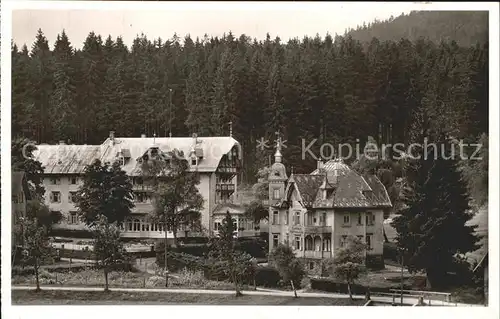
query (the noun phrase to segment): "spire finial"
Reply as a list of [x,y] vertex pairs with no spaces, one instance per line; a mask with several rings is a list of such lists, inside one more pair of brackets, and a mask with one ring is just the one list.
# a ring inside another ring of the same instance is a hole
[[275,132],[276,136],[277,134],[276,145],[275,162],[279,163],[282,161],[281,146],[281,138],[279,130]]
[[232,137],[232,121],[231,121],[227,124],[229,124],[229,136]]
[[156,133],[154,131],[153,134],[153,144],[155,144]]

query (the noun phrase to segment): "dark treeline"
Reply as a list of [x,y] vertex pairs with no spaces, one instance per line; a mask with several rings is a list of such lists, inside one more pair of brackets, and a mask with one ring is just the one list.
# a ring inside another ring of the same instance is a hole
[[346,32],[354,38],[362,42],[369,42],[373,37],[377,38],[381,41],[396,41],[402,38],[415,41],[422,37],[434,42],[449,41],[455,40],[461,46],[469,46],[474,45],[479,41],[484,43],[488,41],[488,11],[413,11],[408,14],[403,14],[395,18],[393,17],[384,21],[377,21],[359,26],[355,29],[351,29]]
[[479,134],[488,131],[488,43],[461,48],[454,42],[435,43],[427,40],[382,42],[374,38],[366,47],[349,37],[332,36],[297,39],[282,43],[279,38],[256,41],[244,35],[237,37],[230,33],[220,38],[207,37],[194,39],[190,37],[152,40],[143,35],[136,38],[129,49],[120,38],[103,37],[91,32],[80,49],[74,50],[65,31],[59,35],[52,51],[41,29],[32,48],[12,46],[12,120],[13,136],[20,135],[42,143],[57,143],[60,139],[70,143],[101,144],[112,129],[118,136],[140,136],[143,132],[149,136],[167,136],[170,128],[174,136],[189,136],[195,132],[200,136],[229,135],[228,122],[232,122],[234,137],[242,143],[244,154],[244,178],[248,183],[254,181],[256,170],[266,164],[274,150],[256,151],[257,142],[262,136],[274,141],[275,131],[280,130],[287,146],[283,151],[286,165],[293,166],[295,172],[310,172],[317,164],[311,156],[302,161],[302,138],[307,146],[314,139],[319,139],[311,149],[319,156],[319,146],[323,141],[333,144],[363,142],[372,135],[380,142],[408,142],[412,110],[425,103],[434,124],[455,137],[476,140]]

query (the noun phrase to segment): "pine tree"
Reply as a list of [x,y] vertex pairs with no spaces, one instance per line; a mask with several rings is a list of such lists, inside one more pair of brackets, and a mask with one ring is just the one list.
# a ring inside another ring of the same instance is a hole
[[[453,146],[443,133],[436,131],[432,131],[428,114],[423,106],[413,115],[414,127],[413,140],[416,144],[419,140],[422,147],[414,152],[406,171],[409,187],[404,190],[404,201],[406,205],[400,210],[400,215],[394,218],[392,224],[397,231],[397,244],[404,252],[404,261],[410,271],[426,270],[428,282],[432,288],[440,287],[446,278],[446,274],[453,264],[455,253],[463,254],[477,249],[478,238],[474,236],[474,227],[465,225],[472,217],[469,208],[469,197],[457,166],[457,154],[453,157]],[[426,146],[423,138],[431,137]]]
[[61,35],[57,35],[54,51],[55,72],[54,70],[54,91],[50,100],[50,110],[49,117],[54,126],[54,139],[59,140],[76,140],[77,130],[76,126],[77,120],[76,90],[75,85],[75,71],[71,63],[73,55],[73,51],[68,38],[64,30]]

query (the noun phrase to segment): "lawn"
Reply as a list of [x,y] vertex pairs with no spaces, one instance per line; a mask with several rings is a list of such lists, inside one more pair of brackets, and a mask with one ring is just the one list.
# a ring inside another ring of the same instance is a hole
[[280,296],[250,295],[245,295],[238,297],[231,295],[171,293],[143,292],[106,292],[56,291],[42,291],[37,293],[33,291],[17,290],[12,290],[12,305],[85,305],[89,304],[96,305],[134,304],[154,305],[159,304],[163,305],[186,304],[209,305],[283,305],[322,306],[330,305],[333,306],[362,306],[365,300],[355,300],[351,301],[347,298],[340,299],[328,298],[302,297],[297,298]]
[[[60,286],[76,286],[99,287],[104,287],[105,283],[103,272],[102,270],[91,269],[72,272],[66,272],[60,273],[52,272],[42,269],[39,276],[41,285]],[[133,288],[144,288],[165,287],[165,279],[162,277],[140,272],[130,272],[114,271],[109,273],[108,278],[110,287]],[[208,280],[204,277],[202,272],[196,272],[184,270],[177,273],[172,274],[172,278],[169,279],[169,286],[175,288],[189,288],[206,289],[229,290],[234,289],[232,284],[228,282]],[[14,275],[11,280],[12,285],[35,285],[35,279],[34,275]]]

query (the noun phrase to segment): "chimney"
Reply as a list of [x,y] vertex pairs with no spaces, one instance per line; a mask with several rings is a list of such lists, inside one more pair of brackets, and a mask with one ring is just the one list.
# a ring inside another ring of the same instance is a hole
[[115,132],[114,131],[110,131],[109,134],[110,141],[111,139],[113,142],[114,138],[114,134]]
[[323,164],[321,160],[318,160],[317,163],[317,169],[321,169],[323,166]]
[[146,134],[142,133],[144,134],[141,134],[141,138],[146,138]]
[[192,134],[193,142],[193,146],[196,146],[197,142],[197,134],[195,133]]
[[66,145],[65,141],[64,140],[60,140],[59,143],[59,145]]

